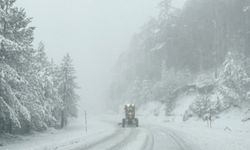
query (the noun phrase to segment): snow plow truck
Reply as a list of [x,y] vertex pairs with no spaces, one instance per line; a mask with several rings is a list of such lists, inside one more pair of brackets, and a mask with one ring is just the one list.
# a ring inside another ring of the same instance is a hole
[[137,127],[139,126],[139,122],[138,118],[135,118],[135,105],[133,104],[127,104],[127,106],[126,104],[124,108],[125,112],[125,118],[122,119],[122,127],[124,128],[128,126],[133,126]]

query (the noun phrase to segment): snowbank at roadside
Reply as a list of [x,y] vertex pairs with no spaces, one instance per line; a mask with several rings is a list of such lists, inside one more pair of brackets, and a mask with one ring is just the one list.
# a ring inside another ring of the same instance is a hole
[[212,128],[209,128],[207,122],[200,119],[194,117],[184,122],[182,119],[185,112],[188,108],[191,103],[195,100],[196,95],[184,95],[177,98],[175,110],[174,108],[173,112],[173,116],[158,115],[154,115],[154,111],[160,111],[163,115],[165,110],[160,108],[161,104],[152,102],[144,105],[142,113],[147,111],[147,115],[142,115],[140,119],[143,125],[149,123],[162,126],[177,132],[180,137],[183,137],[183,140],[187,140],[187,143],[193,143],[198,146],[197,150],[249,150],[250,144],[250,121],[242,121],[242,118],[245,118],[249,112],[248,107],[243,108],[239,108],[235,107],[228,110],[213,118],[212,124]]
[[249,150],[250,144],[250,122],[240,122],[237,120],[227,118],[218,120],[212,123],[212,128],[208,127],[206,122],[199,120],[190,120],[186,122],[181,122],[169,119],[168,117],[145,116],[141,118],[142,126],[149,124],[163,127],[171,131],[179,137],[186,143],[193,144],[192,146],[196,146],[194,150]]
[[[166,104],[159,102],[154,102],[156,101],[149,102],[143,105],[138,109],[137,114],[142,117],[153,117],[155,121],[156,120],[167,122],[171,122],[189,124],[189,123],[193,124],[194,123],[200,126],[207,126],[207,122],[203,120],[196,117],[192,117],[187,120],[188,121],[183,122],[183,115],[184,117],[186,111],[189,110],[190,105],[195,101],[197,97],[197,93],[192,93],[190,94],[184,94],[177,97],[176,100],[175,106],[171,114],[173,115],[167,117],[165,112],[166,108]],[[247,119],[250,118],[250,109],[249,111],[250,106],[246,105],[245,106],[241,108],[237,107],[231,108],[222,112],[221,114],[214,116],[212,116],[212,126],[219,128],[223,130],[242,130],[240,129],[250,130],[250,121],[248,120]],[[242,119],[247,118],[246,120]]]
[[[199,150],[248,150],[250,146],[250,132],[249,128],[245,128],[241,126],[238,126],[237,130],[234,128],[230,130],[226,129],[220,127],[215,124],[212,128],[208,128],[205,123],[191,121],[193,122],[183,123],[181,123],[183,124],[171,122],[173,123],[161,123],[161,125],[173,130],[177,132],[185,140],[189,140],[190,143],[195,143],[193,144],[197,145]],[[250,126],[249,122],[247,126]]]
[[[82,118],[72,121],[72,122],[69,126],[62,130],[50,129],[43,133],[38,133],[34,132],[33,134],[24,136],[13,136],[7,135],[0,137],[0,143],[4,146],[0,146],[0,150],[42,150],[63,149],[65,147],[69,148],[72,145],[76,146],[78,142],[79,143],[84,143],[83,141],[88,140],[86,139],[91,139],[92,142],[103,137],[107,136],[107,134],[112,134],[112,132],[114,132],[116,124],[108,122],[104,122],[101,118],[93,117],[89,117],[88,122],[88,128],[86,133],[86,131],[84,118]],[[8,138],[6,140],[6,137],[10,137]]]

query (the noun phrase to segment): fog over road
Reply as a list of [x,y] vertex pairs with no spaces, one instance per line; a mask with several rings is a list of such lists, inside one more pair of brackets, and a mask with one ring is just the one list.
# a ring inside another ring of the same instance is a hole
[[[147,21],[152,17],[156,17],[158,13],[159,4],[162,0],[108,0],[104,1],[96,0],[76,0],[72,1],[58,0],[42,0],[40,1],[28,0],[17,1],[17,5],[25,8],[29,16],[33,17],[32,25],[36,27],[35,34],[35,45],[41,41],[45,43],[46,51],[49,57],[54,59],[55,62],[59,62],[66,53],[70,53],[74,61],[73,62],[76,67],[78,84],[81,88],[79,90],[79,94],[82,98],[81,105],[89,111],[102,109],[105,104],[105,100],[108,96],[108,91],[110,83],[112,79],[112,72],[115,64],[120,55],[129,48],[130,41],[134,34],[138,32]],[[181,8],[185,0],[175,0],[174,5]],[[45,7],[47,11],[43,11]]]

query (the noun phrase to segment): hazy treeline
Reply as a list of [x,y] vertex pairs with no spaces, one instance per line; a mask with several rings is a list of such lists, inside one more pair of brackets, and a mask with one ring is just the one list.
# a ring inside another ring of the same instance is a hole
[[45,53],[45,47],[41,42],[37,49],[33,45],[34,38],[33,33],[35,28],[28,25],[31,23],[31,18],[27,17],[24,9],[16,7],[14,4],[16,0],[0,0],[0,133],[25,133],[34,130],[40,131],[48,128],[46,127],[64,127],[67,123],[67,117],[76,116],[77,112],[76,104],[78,97],[75,92],[76,87],[75,80],[75,73],[70,56],[66,55],[63,59],[61,65],[54,64],[53,61],[49,61]]
[[[187,0],[183,8],[179,9],[172,7],[171,0],[165,0],[160,3],[160,12],[157,18],[153,18],[143,26],[142,30],[134,36],[131,42],[130,49],[121,56],[116,67],[116,72],[111,89],[111,99],[118,104],[125,102],[134,102],[140,104],[146,101],[155,100],[166,102],[170,112],[174,105],[174,99],[180,91],[186,91],[191,88],[199,89],[201,96],[197,98],[197,103],[190,107],[191,110],[196,108],[195,105],[208,100],[212,103],[205,104],[206,109],[204,113],[208,111],[207,107],[213,107],[217,110],[219,109],[223,110],[233,105],[238,105],[244,101],[249,101],[250,88],[249,84],[250,70],[249,55],[250,57],[250,0]],[[216,97],[216,102],[210,101]],[[196,109],[192,112],[202,112]]]

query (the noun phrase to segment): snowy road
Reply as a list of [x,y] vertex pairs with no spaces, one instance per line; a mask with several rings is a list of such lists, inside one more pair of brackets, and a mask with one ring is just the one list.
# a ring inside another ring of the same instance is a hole
[[195,150],[195,148],[191,145],[193,144],[188,143],[179,135],[174,131],[167,128],[153,125],[146,125],[148,126],[143,126],[139,128],[117,128],[117,130],[113,133],[104,137],[101,139],[92,143],[83,145],[76,148],[70,149],[73,150]]
[[[81,119],[64,130],[50,130],[45,133],[34,134],[31,137],[23,136],[20,141],[14,141],[6,142],[5,146],[0,146],[0,150],[220,150],[224,149],[229,150],[249,150],[250,144],[249,136],[250,131],[247,127],[246,129],[234,128],[230,131],[225,130],[219,127],[207,128],[206,124],[194,122],[183,123],[169,121],[169,119],[164,120],[163,118],[143,116],[139,116],[140,124],[140,128],[123,128],[119,126],[119,122],[123,116],[114,114],[107,114],[94,117],[90,117],[88,124],[88,132],[85,132],[85,129]],[[3,139],[0,138],[0,144]]]

